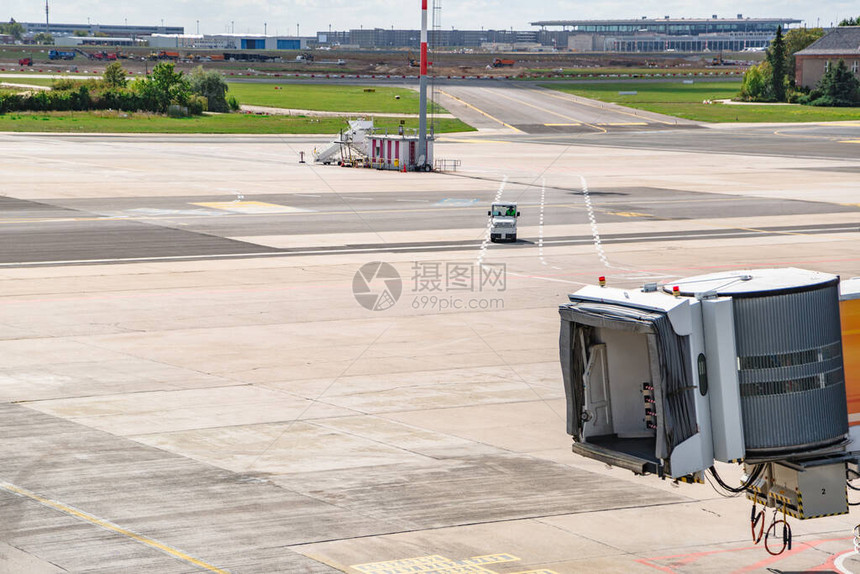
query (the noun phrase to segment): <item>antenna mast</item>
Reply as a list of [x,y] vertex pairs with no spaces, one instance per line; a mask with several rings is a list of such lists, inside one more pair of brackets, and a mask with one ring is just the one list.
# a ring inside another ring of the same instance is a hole
[[428,35],[427,24],[428,0],[421,0],[421,26],[420,49],[419,95],[419,133],[417,167],[421,170],[427,163],[427,61],[427,51]]

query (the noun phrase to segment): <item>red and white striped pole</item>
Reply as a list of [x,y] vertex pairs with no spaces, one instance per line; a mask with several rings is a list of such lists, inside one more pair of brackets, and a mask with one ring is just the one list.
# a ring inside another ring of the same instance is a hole
[[419,170],[428,164],[427,151],[427,79],[428,57],[428,20],[427,16],[428,0],[421,0],[421,20],[420,53],[419,92],[419,134],[417,166]]

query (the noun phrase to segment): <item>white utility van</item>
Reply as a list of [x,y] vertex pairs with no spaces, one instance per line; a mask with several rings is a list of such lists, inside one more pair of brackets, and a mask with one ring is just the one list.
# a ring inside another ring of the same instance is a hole
[[517,241],[517,219],[520,215],[515,202],[500,202],[492,204],[491,209],[488,213],[491,219],[490,232],[490,240],[494,242],[503,240],[512,241]]

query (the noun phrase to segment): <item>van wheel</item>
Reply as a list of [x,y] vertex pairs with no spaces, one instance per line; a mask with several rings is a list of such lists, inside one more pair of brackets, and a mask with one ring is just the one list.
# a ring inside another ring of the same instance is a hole
[[511,241],[514,242],[518,241],[517,240],[517,236],[515,233],[512,237]]

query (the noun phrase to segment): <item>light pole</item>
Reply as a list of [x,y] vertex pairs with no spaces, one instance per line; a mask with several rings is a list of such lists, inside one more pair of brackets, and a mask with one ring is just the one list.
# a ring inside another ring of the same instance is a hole
[[200,19],[196,20],[196,32],[199,37],[200,32],[199,21],[199,20]]

